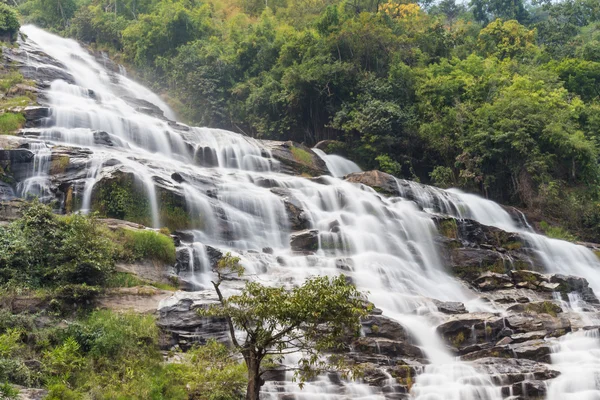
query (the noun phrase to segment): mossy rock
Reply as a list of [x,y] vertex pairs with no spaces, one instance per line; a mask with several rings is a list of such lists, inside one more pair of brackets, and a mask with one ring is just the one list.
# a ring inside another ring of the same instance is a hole
[[97,212],[103,217],[114,218],[137,223],[147,226],[152,226],[152,220],[151,209],[147,192],[142,182],[137,181],[132,173],[128,173],[118,172],[97,182],[92,194],[91,205],[92,210]]

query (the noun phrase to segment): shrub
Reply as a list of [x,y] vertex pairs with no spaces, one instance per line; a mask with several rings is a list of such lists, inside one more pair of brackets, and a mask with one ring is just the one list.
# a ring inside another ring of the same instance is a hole
[[99,224],[95,218],[78,215],[67,217],[55,216],[48,207],[36,200],[24,209],[23,217],[6,227],[0,227],[0,283],[16,281],[22,286],[38,287],[71,284],[102,285],[114,269],[114,246],[110,238],[110,234],[105,227]]
[[568,241],[573,242],[577,240],[577,237],[562,227],[558,226],[552,226],[543,220],[540,224],[540,228],[544,233],[547,236],[551,238],[559,239]]
[[15,9],[11,7],[4,3],[0,3],[0,35],[4,36],[8,36],[9,40],[13,40],[13,36],[19,31],[20,25],[18,15]]
[[124,229],[120,231],[124,250],[123,257],[131,261],[142,260],[146,259],[160,261],[172,265],[175,261],[175,246],[173,241],[170,237],[151,230],[140,230]]

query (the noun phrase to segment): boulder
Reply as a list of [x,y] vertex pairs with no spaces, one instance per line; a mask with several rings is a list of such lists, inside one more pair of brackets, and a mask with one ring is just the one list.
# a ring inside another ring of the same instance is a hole
[[439,312],[447,314],[461,314],[468,313],[463,303],[459,302],[450,302],[452,301],[445,302],[434,299],[433,301],[437,308]]
[[328,170],[324,161],[315,153],[309,148],[304,145],[292,141],[282,142],[266,140],[262,142],[270,153],[272,157],[280,162],[280,168],[281,172],[294,175],[307,175],[314,176],[329,175]]
[[474,344],[490,342],[496,342],[499,338],[499,334],[504,328],[503,318],[491,313],[471,313],[469,314],[459,314],[453,316],[437,327],[437,331],[446,341],[450,345],[457,349],[461,349]]
[[157,322],[158,326],[170,334],[172,338],[171,346],[177,345],[184,350],[190,348],[194,343],[204,344],[211,338],[223,343],[229,343],[230,341],[226,319],[213,317],[209,318],[200,316],[197,311],[201,308],[205,308],[219,303],[214,291],[208,289],[207,291],[191,292],[177,292],[171,297],[164,300],[159,304],[158,309],[159,317]]
[[478,276],[473,282],[479,290],[486,291],[504,289],[512,288],[514,285],[511,278],[505,274],[501,274],[490,271],[486,271]]
[[279,196],[283,199],[285,208],[292,231],[303,230],[310,228],[310,219],[306,212],[304,211],[302,203],[292,195],[290,191],[287,189],[275,187],[271,189],[271,192]]
[[297,252],[310,253],[317,251],[319,247],[319,230],[309,230],[305,230],[294,233],[290,237],[290,245],[292,250]]
[[392,175],[376,170],[360,172],[350,174],[344,177],[345,180],[349,182],[362,184],[370,187],[379,193],[388,196],[398,196],[399,194],[398,186],[395,179]]
[[551,344],[543,340],[533,340],[511,345],[511,349],[515,357],[519,359],[527,359],[539,362],[550,364],[551,362],[550,355],[552,352],[552,348]]
[[361,320],[362,327],[365,335],[371,337],[379,337],[399,341],[410,341],[410,338],[404,327],[399,323],[387,317],[380,315],[370,315]]

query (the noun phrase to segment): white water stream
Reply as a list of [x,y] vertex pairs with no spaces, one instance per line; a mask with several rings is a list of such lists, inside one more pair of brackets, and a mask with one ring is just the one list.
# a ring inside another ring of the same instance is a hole
[[[202,228],[195,231],[194,254],[198,254],[199,265],[194,265],[197,285],[206,285],[209,273],[205,246],[210,245],[239,253],[248,272],[267,283],[298,283],[312,275],[334,275],[340,273],[340,259],[348,266],[343,272],[351,277],[359,289],[368,291],[370,299],[388,316],[401,322],[417,341],[430,363],[416,379],[411,392],[413,398],[423,400],[494,400],[502,398],[500,388],[493,385],[490,377],[480,374],[468,363],[457,361],[447,351],[434,327],[445,319],[430,299],[464,302],[469,311],[492,310],[477,299],[477,294],[446,273],[434,241],[435,227],[429,212],[443,212],[526,234],[532,246],[544,253],[547,271],[583,276],[600,293],[600,276],[595,256],[585,248],[535,235],[518,226],[500,206],[472,195],[414,186],[412,195],[425,212],[405,198],[384,198],[374,191],[337,178],[361,170],[350,161],[318,151],[334,177],[324,177],[317,181],[277,173],[279,164],[259,141],[223,130],[182,126],[147,114],[142,106],[124,98],[142,99],[157,106],[172,120],[175,115],[157,95],[122,75],[109,71],[74,41],[58,37],[33,26],[26,26],[21,29],[29,38],[25,49],[40,49],[62,63],[73,77],[75,85],[59,80],[52,82],[47,94],[52,112],[39,136],[50,145],[62,143],[91,149],[86,173],[81,179],[80,197],[83,211],[89,211],[95,184],[115,165],[134,174],[147,193],[154,227],[161,227],[160,204],[154,185],[161,181],[184,195],[191,216],[202,220]],[[296,399],[384,398],[383,390],[359,382],[335,384],[325,376],[301,389],[290,381],[278,386],[267,384],[264,398],[279,398],[292,393]],[[289,245],[291,230],[282,198],[273,192],[272,188],[284,190],[300,202],[310,221],[311,228],[319,230],[319,251],[308,256],[293,252]],[[34,192],[33,184],[47,188],[48,170],[39,170],[20,189],[20,193]],[[94,144],[99,131],[106,132],[113,146]],[[557,354],[567,353],[579,336],[570,335]],[[49,153],[41,146],[33,151],[42,161]],[[550,392],[563,393],[573,389],[557,385]],[[175,173],[186,176],[185,182],[175,182],[171,177]],[[46,68],[31,52],[31,64]],[[597,337],[583,339],[597,343]],[[558,365],[569,363],[556,358]],[[591,387],[597,394],[598,382]],[[268,246],[273,252],[260,252]]]

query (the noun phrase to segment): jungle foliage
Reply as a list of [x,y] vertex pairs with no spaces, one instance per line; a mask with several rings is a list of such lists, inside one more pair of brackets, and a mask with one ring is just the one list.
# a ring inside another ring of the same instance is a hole
[[598,150],[600,126],[600,0],[576,0],[529,2],[518,0],[473,0],[469,5],[453,0],[410,2],[406,0],[260,0],[23,0],[19,8],[26,20],[105,49],[133,67],[154,89],[168,93],[180,114],[190,122],[239,131],[256,137],[300,141],[311,145],[325,139],[340,141],[331,148],[357,161],[364,169],[377,168],[403,177],[443,186],[456,186],[485,195],[497,201],[525,207],[553,222],[559,220],[582,238],[600,240],[600,208]]

